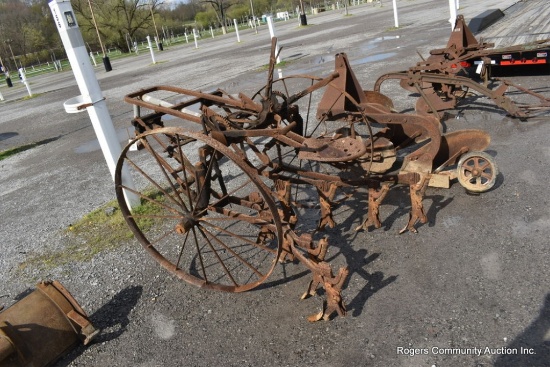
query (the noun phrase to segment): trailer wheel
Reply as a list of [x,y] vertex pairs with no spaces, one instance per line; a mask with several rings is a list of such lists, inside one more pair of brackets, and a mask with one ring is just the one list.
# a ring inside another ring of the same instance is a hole
[[[163,267],[176,276],[199,287],[232,292],[242,292],[258,286],[270,275],[280,254],[282,242],[282,227],[277,208],[262,178],[234,151],[216,140],[201,133],[186,131],[180,128],[161,128],[141,134],[123,150],[118,162],[115,176],[116,192],[121,211],[132,232],[147,252]],[[124,189],[133,192],[141,198],[141,206],[130,209],[124,200]],[[122,181],[122,169],[129,169],[136,189],[132,189]],[[144,148],[138,151],[131,148],[134,143],[138,143]]]
[[461,157],[457,165],[457,176],[460,183],[467,191],[477,193],[485,192],[491,189],[495,184],[498,173],[498,169],[493,157],[484,152],[477,152],[473,151],[465,154]]

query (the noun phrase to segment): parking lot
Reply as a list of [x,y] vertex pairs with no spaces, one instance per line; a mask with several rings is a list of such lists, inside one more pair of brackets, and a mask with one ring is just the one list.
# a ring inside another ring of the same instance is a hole
[[[252,291],[237,294],[202,290],[175,278],[159,267],[134,239],[99,253],[88,261],[74,261],[57,266],[21,267],[25,262],[44,253],[60,251],[72,241],[67,229],[85,215],[115,198],[114,185],[86,113],[66,114],[62,102],[80,94],[71,72],[47,74],[30,79],[35,98],[25,99],[26,89],[21,83],[0,89],[6,101],[0,102],[0,151],[37,142],[36,146],[0,162],[0,278],[0,305],[8,307],[40,280],[60,280],[89,314],[94,325],[102,330],[92,345],[72,350],[54,366],[259,366],[549,366],[550,356],[550,265],[548,247],[550,216],[546,184],[550,181],[548,137],[550,133],[549,115],[522,121],[511,118],[483,97],[448,113],[443,125],[446,132],[477,128],[489,133],[492,141],[487,151],[496,161],[500,172],[494,189],[479,195],[470,195],[456,182],[448,189],[429,188],[423,200],[429,222],[418,227],[418,234],[397,232],[407,223],[410,204],[407,188],[393,188],[379,211],[383,228],[367,231],[354,231],[366,216],[367,196],[359,193],[335,211],[336,228],[326,230],[330,244],[328,257],[334,269],[347,264],[351,272],[343,293],[349,315],[326,322],[307,323],[307,316],[320,310],[322,297],[299,300],[312,276],[301,264],[280,264],[266,282]],[[400,27],[395,30],[391,0],[350,7],[348,17],[342,8],[308,17],[308,27],[299,27],[296,19],[275,23],[275,31],[282,47],[282,75],[307,74],[323,77],[333,71],[335,53],[345,52],[364,90],[371,90],[377,77],[385,72],[407,69],[432,49],[444,47],[450,34],[448,2],[431,0],[402,0],[398,3]],[[152,85],[172,85],[205,92],[219,87],[231,93],[253,94],[265,85],[270,43],[267,26],[261,26],[257,34],[252,30],[241,32],[239,44],[234,34],[199,40],[198,50],[193,43],[167,47],[157,54],[154,66],[148,53],[115,60],[109,74],[99,66],[95,70],[122,144],[128,140],[133,107],[123,102],[124,95]],[[467,20],[490,8],[501,8],[507,16],[481,34],[490,38],[504,22],[524,32],[520,8],[533,4],[544,13],[549,7],[544,0],[514,1],[486,1],[462,0],[460,12]],[[381,91],[392,99],[398,110],[412,114],[415,100],[396,84],[390,84]],[[549,96],[548,75],[511,77],[515,82]],[[542,25],[529,33],[547,32]]]

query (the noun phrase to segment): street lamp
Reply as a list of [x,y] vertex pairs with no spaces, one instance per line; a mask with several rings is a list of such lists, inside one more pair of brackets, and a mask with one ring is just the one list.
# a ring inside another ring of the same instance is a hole
[[89,7],[91,12],[92,19],[98,38],[103,55],[103,62],[106,72],[108,72],[112,70],[112,69],[109,58],[106,54],[104,46],[102,42],[97,24],[93,10],[91,2],[91,0],[88,0]]

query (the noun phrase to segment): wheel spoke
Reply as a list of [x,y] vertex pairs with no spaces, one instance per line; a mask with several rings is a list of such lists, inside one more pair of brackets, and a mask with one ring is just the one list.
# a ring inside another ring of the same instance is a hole
[[491,166],[490,162],[489,162],[485,160],[485,163],[480,166],[479,169],[482,171],[484,171]]
[[147,247],[153,247],[159,243],[170,235],[174,233],[174,230],[167,230],[164,234],[157,238],[152,241],[148,241]]
[[470,175],[473,170],[473,167],[467,166],[463,166],[462,168],[465,173],[470,173]]
[[238,220],[245,221],[248,223],[258,225],[264,225],[272,223],[265,219],[251,216],[237,211],[224,208],[210,207],[210,211],[220,214],[224,215],[226,217],[202,217],[201,219],[205,221],[210,221],[221,220],[219,221],[228,220]]
[[135,163],[130,158],[126,157],[125,158],[125,163],[129,164],[137,171],[148,181],[152,184],[160,191],[166,196],[169,196],[168,192],[163,188],[145,172]]
[[[174,184],[170,178],[166,170],[168,166],[173,173],[174,171],[173,167],[165,160],[163,158],[161,163],[161,158],[152,148],[145,138],[144,146],[154,158],[168,183],[179,200],[179,202],[174,198],[170,195],[169,196],[174,203],[183,207],[185,211],[189,212],[189,210],[185,204]],[[184,168],[185,171],[185,167]]]
[[194,209],[193,202],[191,195],[191,193],[189,187],[189,180],[187,176],[186,162],[192,169],[192,165],[190,161],[186,159],[184,159],[183,152],[181,144],[179,144],[179,135],[176,135],[176,136],[178,143],[178,153],[180,158],[180,162],[182,166],[183,176],[184,176],[185,188],[191,211],[195,210]]
[[262,250],[267,251],[272,253],[276,253],[276,250],[268,247],[261,244],[248,239],[240,235],[227,230],[213,224],[205,221],[201,221],[203,224],[203,228],[205,224],[206,225],[226,234],[232,237],[234,237]]
[[176,271],[179,267],[180,262],[183,254],[183,252],[187,243],[190,231],[185,234],[185,238],[181,247],[176,263],[173,265],[175,265],[175,269]]
[[207,282],[208,282],[208,278],[207,277],[203,259],[203,255],[200,248],[198,239],[197,238],[195,227],[192,228],[192,229],[194,241],[195,241],[195,245],[197,253],[197,255],[199,258],[200,263],[204,281]]
[[[209,246],[212,250],[217,260],[222,267],[227,276],[229,277],[231,281],[235,286],[239,286],[239,285],[235,280],[223,261],[220,257],[217,251],[214,247],[211,242],[208,238],[205,233],[206,230],[200,226],[197,226],[198,229],[207,242]],[[215,236],[212,237],[216,240]]]
[[174,208],[163,203],[155,200],[144,194],[134,189],[124,185],[121,184],[117,185],[121,188],[137,195],[142,199],[144,199],[159,206],[164,208],[181,216],[183,213],[178,211]]
[[181,217],[181,215],[165,215],[145,214],[132,214],[128,216],[135,219],[145,218],[144,219],[150,218],[159,219],[180,219]]
[[[215,207],[230,197],[238,191],[245,187],[250,183],[253,181],[250,177],[246,180],[246,182],[242,184],[230,192],[229,192],[225,195],[219,198],[215,203],[209,204],[209,207]],[[205,214],[208,209],[209,208],[206,208],[201,211],[195,214],[198,216],[201,216]]]
[[[261,278],[265,275],[260,272],[252,265],[238,254],[235,251],[220,240],[213,234],[205,228],[201,226],[200,228],[201,228],[207,233],[220,245],[225,249],[231,253],[234,257],[249,268]],[[245,240],[245,242],[249,242],[247,241]]]

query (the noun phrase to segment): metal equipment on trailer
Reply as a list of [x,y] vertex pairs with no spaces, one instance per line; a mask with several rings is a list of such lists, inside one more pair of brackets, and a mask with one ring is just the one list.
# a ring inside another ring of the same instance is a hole
[[[313,210],[319,213],[317,229],[336,226],[333,208],[362,189],[368,191],[367,216],[358,229],[381,226],[378,210],[391,185],[409,185],[411,205],[409,220],[403,231],[416,231],[415,223],[428,221],[421,201],[428,185],[446,186],[454,176],[469,190],[480,192],[490,189],[495,183],[497,169],[492,157],[483,152],[491,140],[485,132],[477,130],[459,131],[445,135],[440,134],[439,121],[433,116],[395,113],[391,99],[379,93],[363,90],[351,69],[346,54],[335,55],[335,72],[324,78],[302,75],[273,79],[276,39],[273,39],[266,85],[250,97],[242,93],[234,95],[219,89],[209,93],[168,86],[156,86],[126,95],[125,101],[135,106],[135,116],[132,121],[137,136],[124,148],[117,165],[115,179],[117,197],[123,214],[133,233],[149,254],[162,266],[176,276],[199,287],[232,292],[248,291],[264,282],[279,261],[297,259],[313,272],[313,278],[304,296],[313,295],[319,286],[325,289],[326,301],[323,310],[308,320],[328,319],[334,312],[345,316],[346,310],[341,291],[349,270],[343,266],[334,273],[326,258],[328,243],[327,238],[315,238],[317,232],[304,230],[304,213]],[[124,190],[130,190],[141,197],[144,206],[130,210],[124,199]],[[137,189],[133,190],[122,183],[121,171],[124,164],[131,172]],[[174,104],[165,102],[167,94],[176,99]],[[316,114],[312,110],[311,105],[317,105]]]
[[[446,48],[432,50],[429,57],[405,71],[387,73],[378,78],[374,86],[374,91],[380,92],[382,83],[388,80],[399,80],[402,88],[421,95],[416,104],[416,111],[423,114],[430,113],[441,118],[440,112],[454,108],[473,91],[490,98],[497,106],[505,110],[510,116],[525,119],[532,116],[535,111],[548,110],[550,106],[550,98],[508,80],[491,77],[491,68],[496,67],[522,66],[524,67],[548,65],[550,61],[550,39],[538,41],[528,44],[512,46],[498,49],[493,48],[494,44],[478,41],[465,23],[463,16],[459,14]],[[533,102],[514,101],[509,96],[511,91],[523,94]]]

